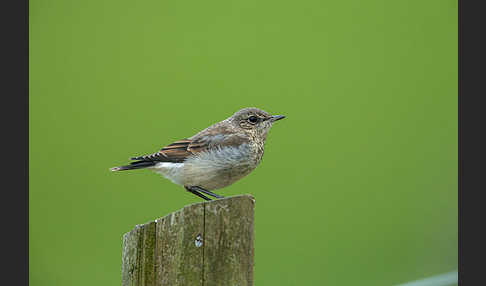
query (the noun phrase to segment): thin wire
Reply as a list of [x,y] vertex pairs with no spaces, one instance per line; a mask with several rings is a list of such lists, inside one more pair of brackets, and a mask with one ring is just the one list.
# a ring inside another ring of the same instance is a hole
[[458,283],[458,273],[457,271],[458,270],[446,273],[430,277],[423,279],[413,281],[395,285],[396,286],[448,286],[453,285]]

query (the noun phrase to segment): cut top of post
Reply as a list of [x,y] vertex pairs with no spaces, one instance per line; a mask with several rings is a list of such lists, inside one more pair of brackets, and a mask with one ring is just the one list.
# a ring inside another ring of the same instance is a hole
[[123,238],[122,271],[122,286],[181,285],[253,285],[254,245],[254,197],[250,195],[240,195],[222,199],[188,205],[181,209],[156,220],[142,225],[138,225],[131,231],[125,234]]

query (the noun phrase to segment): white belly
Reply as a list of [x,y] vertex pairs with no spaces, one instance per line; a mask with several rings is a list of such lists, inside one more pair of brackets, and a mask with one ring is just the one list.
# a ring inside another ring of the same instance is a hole
[[231,184],[249,174],[256,166],[249,158],[250,153],[247,145],[244,144],[238,147],[229,147],[214,149],[208,152],[202,152],[189,158],[183,163],[177,163],[161,162],[150,168],[178,185],[189,186],[199,186],[208,190],[212,190],[222,188]]
[[183,171],[184,163],[177,163],[163,162],[159,162],[161,163],[157,163],[154,167],[149,167],[154,171],[162,175],[174,183],[180,185],[184,185],[183,175]]

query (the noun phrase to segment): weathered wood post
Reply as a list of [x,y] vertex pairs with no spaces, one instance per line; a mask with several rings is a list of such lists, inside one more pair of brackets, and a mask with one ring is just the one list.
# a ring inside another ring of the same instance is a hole
[[240,195],[212,201],[193,204],[156,220],[142,225],[137,225],[134,229],[123,236],[122,273],[122,286],[134,286],[199,285],[204,286],[215,285],[234,286],[253,285],[254,247],[254,198],[250,195]]

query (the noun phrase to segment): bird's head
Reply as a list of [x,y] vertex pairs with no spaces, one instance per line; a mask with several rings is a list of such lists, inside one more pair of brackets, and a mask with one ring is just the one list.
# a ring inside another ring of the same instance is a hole
[[250,108],[245,108],[238,111],[231,117],[229,119],[233,126],[243,131],[249,135],[255,137],[265,140],[268,132],[272,126],[274,122],[275,122],[286,117],[282,115],[272,115],[265,111],[257,108],[252,107]]

